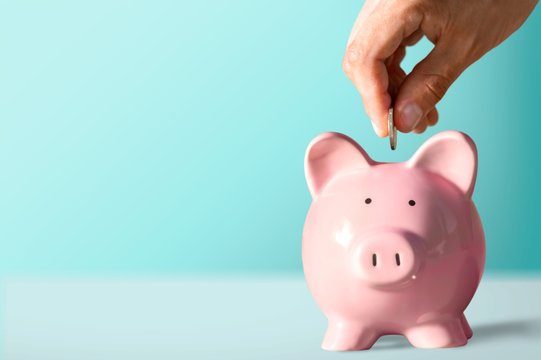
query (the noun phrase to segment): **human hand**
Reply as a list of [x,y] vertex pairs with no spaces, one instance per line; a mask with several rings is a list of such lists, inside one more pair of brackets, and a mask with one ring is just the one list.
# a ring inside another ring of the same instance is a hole
[[[520,27],[535,7],[538,0],[367,0],[364,5],[355,23],[349,39],[343,62],[343,69],[360,93],[367,113],[378,136],[387,136],[387,112],[393,104],[395,124],[399,131],[420,133],[438,121],[438,113],[435,107],[450,86],[466,68],[499,44]],[[416,44],[424,35],[435,45],[431,52],[407,75],[400,65],[406,53],[406,47]]]

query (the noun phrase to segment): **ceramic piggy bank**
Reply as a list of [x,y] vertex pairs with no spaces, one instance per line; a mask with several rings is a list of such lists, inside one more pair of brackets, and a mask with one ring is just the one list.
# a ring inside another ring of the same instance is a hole
[[414,347],[430,348],[463,346],[472,335],[472,331],[463,313],[478,287],[485,263],[485,243],[482,225],[472,198],[477,169],[477,152],[473,142],[466,134],[447,130],[434,136],[424,143],[411,159],[402,163],[386,163],[373,161],[356,142],[344,135],[336,133],[324,133],[310,143],[305,158],[305,171],[309,189],[313,199],[304,227],[302,247],[303,266],[309,290],[328,319],[328,326],[322,344],[323,349],[338,351],[369,349],[382,334],[403,334]]

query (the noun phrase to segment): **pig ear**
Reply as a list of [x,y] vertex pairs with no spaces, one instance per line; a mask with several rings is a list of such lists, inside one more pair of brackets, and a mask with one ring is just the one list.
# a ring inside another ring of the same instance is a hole
[[310,143],[306,152],[305,161],[305,173],[309,189],[313,198],[319,195],[324,187],[332,178],[341,173],[358,168],[368,167],[375,163],[355,141],[341,133],[322,133]]
[[432,137],[424,143],[408,162],[407,165],[411,167],[423,168],[429,171],[440,175],[456,185],[466,196],[471,197],[474,188],[477,172],[477,152],[476,147],[473,141],[470,137],[463,133],[455,131],[444,131]]

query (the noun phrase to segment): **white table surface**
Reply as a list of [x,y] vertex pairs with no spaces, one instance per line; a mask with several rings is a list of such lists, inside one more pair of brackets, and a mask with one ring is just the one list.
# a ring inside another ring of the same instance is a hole
[[73,278],[69,279],[4,279],[2,286],[3,359],[15,360],[158,359],[363,359],[389,358],[400,359],[523,359],[541,359],[541,277],[511,277],[485,276],[477,293],[466,313],[475,335],[464,348],[425,350],[413,348],[402,336],[387,336],[380,339],[371,350],[361,352],[333,353],[319,349],[326,322],[309,294],[302,277],[252,277],[240,278],[207,278],[147,279],[127,278],[105,279]]

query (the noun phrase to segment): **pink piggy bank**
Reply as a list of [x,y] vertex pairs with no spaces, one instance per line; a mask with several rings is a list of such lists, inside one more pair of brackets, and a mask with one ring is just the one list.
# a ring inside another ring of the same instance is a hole
[[313,200],[304,225],[302,248],[303,267],[309,290],[328,319],[328,326],[322,345],[323,349],[337,351],[369,349],[381,335],[402,333],[414,347],[427,348],[464,346],[472,331],[463,313],[475,293],[482,275],[485,261],[485,244],[483,228],[477,211],[471,198],[477,173],[477,154],[475,144],[466,134],[453,131],[445,131],[434,136],[424,143],[411,159],[402,163],[382,163],[372,160],[356,142],[344,135],[336,133],[324,133],[313,140],[308,147],[305,160],[306,177]]

